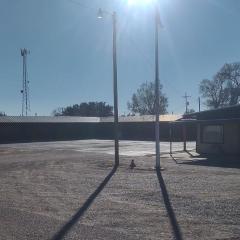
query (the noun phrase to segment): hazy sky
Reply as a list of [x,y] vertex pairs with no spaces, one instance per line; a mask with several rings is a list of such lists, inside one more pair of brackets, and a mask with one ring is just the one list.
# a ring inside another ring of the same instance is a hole
[[[99,7],[111,11],[115,10],[118,15],[118,67],[119,109],[120,113],[128,112],[126,104],[136,89],[144,82],[154,80],[154,28],[153,7],[149,5],[129,5],[126,0],[0,0],[0,37],[1,44],[0,67],[0,111],[4,111],[9,115],[19,115],[21,110],[22,60],[20,54],[20,48],[28,48],[31,52],[28,58],[28,69],[30,85],[31,114],[48,115],[56,108],[87,101],[104,101],[113,105],[112,76],[112,23],[110,15],[101,20],[97,18],[97,11]],[[160,81],[169,100],[168,112],[180,113],[184,112],[184,101],[182,97],[186,91],[191,96],[190,107],[197,110],[198,84],[204,78],[211,78],[224,63],[240,61],[240,0],[160,0],[160,10],[162,22],[164,26],[160,33]]]

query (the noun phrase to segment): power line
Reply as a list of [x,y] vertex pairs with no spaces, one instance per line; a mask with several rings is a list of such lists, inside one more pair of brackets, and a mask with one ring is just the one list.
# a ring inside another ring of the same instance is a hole
[[99,9],[92,7],[91,7],[81,2],[73,0],[65,0],[72,3],[83,7],[83,8],[93,10],[97,13],[97,10]]
[[[137,45],[140,44],[136,41],[130,36],[129,35],[129,40],[131,40],[127,42],[131,42],[131,47],[135,48],[136,52],[140,55],[146,64],[149,68],[149,73],[154,73],[154,63],[152,62],[152,58],[151,58]],[[97,12],[97,8],[91,7],[81,2],[73,0],[65,0],[80,6],[81,6],[86,9],[89,9],[93,11]],[[170,86],[173,91],[178,94],[179,92],[179,90],[169,81],[167,82],[163,80],[161,81],[165,83],[163,84]],[[162,27],[162,22],[161,25]]]
[[[144,53],[142,49],[139,49],[141,48],[137,46],[137,42],[135,41],[131,38],[130,37],[130,42],[131,40],[132,44],[135,48],[137,53],[142,56],[144,61],[149,68],[149,72],[154,73],[153,70],[154,72],[154,64],[152,62],[151,58],[147,56],[148,55]],[[165,83],[163,84],[170,86],[171,88],[171,90],[174,90],[178,95],[179,91],[174,85],[173,85],[171,81],[166,82],[166,81],[163,80],[165,79],[160,77],[161,81]]]
[[[137,41],[133,40],[133,38],[129,36],[129,40],[131,40],[127,42],[131,42],[131,47],[134,47],[137,53],[142,56],[144,61],[149,68],[149,72],[154,73],[154,65],[151,58],[145,53],[144,52],[138,45]],[[92,10],[97,12],[97,8],[91,7],[81,2],[73,0],[65,0],[67,1],[83,7],[83,8]],[[168,82],[168,84],[171,88],[172,89],[177,93],[179,92],[177,88],[170,82]],[[167,84],[164,80],[163,82],[166,84]],[[162,27],[162,22],[161,25]]]

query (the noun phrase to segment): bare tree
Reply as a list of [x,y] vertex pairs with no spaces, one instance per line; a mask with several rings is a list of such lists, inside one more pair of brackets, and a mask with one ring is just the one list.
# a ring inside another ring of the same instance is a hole
[[[155,114],[155,84],[152,82],[146,82],[141,85],[139,89],[137,89],[137,92],[132,95],[132,97],[131,102],[127,102],[128,109],[133,113],[139,113],[140,115],[144,115],[151,114],[151,115]],[[168,101],[167,97],[162,92],[162,85],[160,85],[160,114],[164,114],[167,113]]]
[[222,68],[216,73],[212,80],[205,79],[201,81],[200,86],[200,92],[202,95],[206,100],[205,104],[210,108],[217,108],[225,106],[234,105],[238,103],[239,102],[240,92],[240,62],[235,62],[237,63],[224,64]]
[[63,116],[63,114],[64,108],[59,107],[59,108],[53,110],[52,115],[55,116]]
[[222,107],[228,105],[229,99],[229,90],[223,85],[225,85],[225,81],[224,81],[216,75],[212,80],[205,79],[201,81],[200,86],[200,93],[206,100],[205,104],[210,108],[217,108]]
[[217,74],[218,77],[225,80],[225,81],[229,81],[231,82],[233,87],[240,87],[240,62],[235,62],[237,63],[224,64],[223,66]]
[[229,101],[229,105],[234,105],[238,103],[238,101],[240,94],[240,63],[238,62],[235,63],[225,64],[224,65],[217,74],[217,77],[223,81],[225,81],[227,85],[227,87],[229,91],[230,96]]

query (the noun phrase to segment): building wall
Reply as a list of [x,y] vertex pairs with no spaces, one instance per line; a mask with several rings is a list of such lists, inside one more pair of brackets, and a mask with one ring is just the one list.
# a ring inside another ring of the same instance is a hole
[[[75,140],[80,139],[114,139],[114,126],[112,122],[80,122],[74,123],[75,122],[66,123],[68,122],[56,123],[26,122],[19,123],[15,122],[8,123],[0,122],[0,143],[26,142],[41,141]],[[119,136],[121,140],[144,140],[146,141],[155,139],[155,122],[119,122]],[[160,141],[169,141],[169,132],[170,122],[160,122]],[[172,124],[173,132],[173,141],[183,141],[182,130],[182,124]],[[192,141],[196,140],[196,124],[189,124],[187,127],[187,140]]]
[[224,153],[231,154],[240,154],[240,124],[226,124],[225,128],[226,128],[224,136],[224,150],[223,148]]
[[198,124],[197,129],[197,152],[201,154],[218,154],[235,155],[239,155],[240,153],[240,124],[238,123],[222,123],[223,125],[223,132],[224,130],[223,139],[223,143],[210,144],[204,143],[202,142],[202,138],[203,124]]
[[80,139],[90,139],[96,137],[96,127],[97,123],[0,123],[0,143],[24,142],[41,141],[69,140]]

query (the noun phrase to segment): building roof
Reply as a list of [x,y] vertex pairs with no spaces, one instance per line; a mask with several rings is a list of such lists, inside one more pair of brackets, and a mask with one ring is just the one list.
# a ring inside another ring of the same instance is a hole
[[236,119],[240,118],[240,104],[232,106],[229,107],[226,107],[215,109],[203,111],[190,114],[187,114],[183,116],[183,119],[191,119],[204,120],[223,119]]
[[[28,117],[22,116],[4,116],[0,117],[0,123],[68,123],[89,122],[113,122],[115,118],[111,117],[101,117],[103,118],[95,117],[83,117],[61,116],[54,117],[48,116],[26,116]],[[155,120],[155,116],[153,115],[146,115],[142,116],[137,116],[119,117],[119,122],[154,122]],[[160,119],[161,122],[165,122],[174,121],[182,117],[180,116],[182,115],[162,115],[161,114]]]
[[[133,116],[119,117],[119,122],[155,122],[155,115],[144,115],[140,116]],[[177,120],[181,118],[182,116],[183,115],[178,115],[166,114],[164,115],[160,115],[160,121],[163,122],[169,122]],[[100,122],[113,122],[114,118],[112,117],[105,117],[100,119]]]
[[0,117],[0,123],[3,122],[22,123],[62,123],[81,122],[100,122],[100,119],[97,117],[80,117],[60,116],[56,117],[46,116],[26,116],[28,117],[22,116],[2,116],[4,117]]

